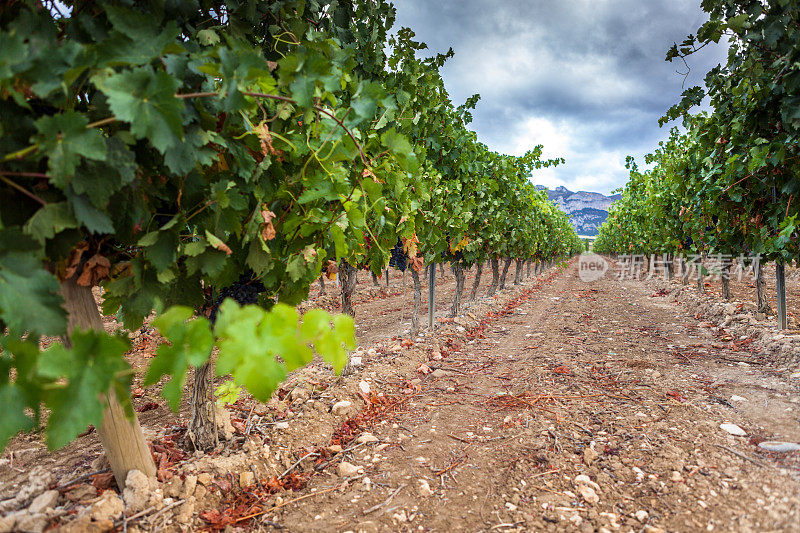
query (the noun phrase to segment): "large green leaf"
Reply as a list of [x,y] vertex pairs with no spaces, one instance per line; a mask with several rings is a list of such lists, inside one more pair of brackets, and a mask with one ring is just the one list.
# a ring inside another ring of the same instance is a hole
[[0,403],[3,407],[3,416],[0,417],[0,450],[3,450],[9,439],[18,433],[24,431],[28,431],[33,428],[33,419],[26,414],[27,403],[24,395],[21,389],[13,383],[7,383],[0,382]]
[[184,106],[183,101],[175,97],[180,82],[165,72],[148,67],[140,67],[135,69],[111,74],[105,73],[96,75],[93,79],[98,88],[107,96],[110,108],[117,118],[130,123],[133,135],[141,139],[146,139],[157,149],[163,153],[183,140],[182,115]]
[[72,111],[67,111],[58,115],[42,117],[36,121],[36,127],[39,132],[38,140],[48,157],[48,164],[51,174],[55,179],[55,183],[62,185],[73,175],[82,158],[100,161],[105,160],[107,151],[105,142],[99,131],[94,128],[87,128],[88,120],[85,115]]
[[57,387],[48,394],[45,403],[51,411],[47,427],[47,443],[51,450],[66,445],[90,425],[100,426],[104,410],[103,395],[109,391],[116,380],[130,381],[126,375],[130,367],[122,356],[129,348],[129,340],[120,336],[110,336],[104,332],[75,330],[70,335],[71,349],[59,344],[52,346],[43,352],[39,360],[39,372],[42,377],[60,380]]
[[60,286],[55,276],[45,270],[41,262],[28,255],[16,252],[0,256],[0,317],[12,334],[20,335],[27,331],[45,335],[60,335],[66,332],[66,313],[62,306],[64,301],[60,294]]
[[253,396],[262,401],[268,400],[272,393],[285,378],[288,371],[301,367],[312,360],[312,345],[323,358],[333,364],[338,372],[346,361],[345,348],[354,348],[354,329],[351,317],[333,318],[323,310],[309,311],[310,315],[301,322],[295,308],[278,303],[269,311],[253,306],[240,307],[231,300],[227,300],[221,305],[215,331],[220,349],[216,369],[219,375],[231,374],[236,383],[245,387]]
[[187,371],[190,366],[197,368],[206,362],[214,345],[214,340],[208,320],[202,317],[191,319],[193,312],[189,307],[176,306],[171,308],[154,320],[153,324],[168,342],[159,346],[155,357],[148,368],[144,382],[145,386],[154,384],[163,376],[171,376],[170,381],[162,388],[162,394],[168,401],[171,408],[177,413],[183,393]]

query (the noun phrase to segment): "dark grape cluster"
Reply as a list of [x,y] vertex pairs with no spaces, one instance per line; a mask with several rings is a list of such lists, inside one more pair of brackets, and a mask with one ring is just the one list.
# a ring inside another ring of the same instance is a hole
[[451,244],[449,232],[446,234],[446,238],[447,246],[446,251],[441,252],[441,258],[446,261],[455,262],[461,261],[463,258],[463,254],[461,250],[455,252],[451,252]]
[[402,243],[400,239],[398,239],[397,244],[392,248],[390,257],[389,266],[397,269],[403,272],[406,270],[408,257],[403,250]]
[[221,290],[217,298],[214,302],[210,317],[213,324],[216,321],[216,317],[219,307],[226,298],[231,298],[240,305],[256,304],[258,299],[258,295],[266,290],[265,286],[261,283],[252,271],[240,275],[239,279],[233,284]]

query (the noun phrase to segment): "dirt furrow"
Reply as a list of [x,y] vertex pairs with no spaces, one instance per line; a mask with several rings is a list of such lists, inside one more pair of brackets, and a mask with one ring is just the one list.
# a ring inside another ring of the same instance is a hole
[[[718,427],[723,422],[737,422],[753,436],[771,437],[776,430],[744,409],[732,408],[719,401],[744,379],[728,372],[716,383],[721,367],[713,356],[699,357],[715,342],[707,330],[699,330],[677,305],[649,295],[647,284],[606,279],[588,285],[579,281],[574,268],[552,281],[530,289],[508,315],[493,319],[486,327],[440,335],[439,344],[450,348],[445,359],[428,361],[429,368],[406,377],[401,386],[414,391],[401,414],[372,430],[378,440],[345,455],[346,462],[363,469],[361,478],[303,504],[288,507],[278,519],[296,530],[342,531],[425,530],[619,530],[793,530],[800,521],[796,464],[785,458],[764,456],[747,438],[730,436]],[[307,490],[326,490],[342,480],[317,476]]]
[[[581,282],[573,262],[565,272],[556,268],[492,297],[465,303],[465,315],[446,319],[453,292],[452,276],[437,282],[436,329],[410,341],[406,335],[411,309],[410,279],[404,289],[396,272],[388,295],[374,288],[363,272],[355,299],[360,346],[353,374],[338,379],[320,361],[292,375],[265,407],[246,397],[232,407],[231,439],[215,453],[189,458],[172,466],[173,480],[160,486],[165,495],[188,503],[127,527],[132,531],[158,527],[181,532],[207,527],[270,531],[602,531],[797,531],[800,520],[800,453],[767,452],[757,445],[765,440],[800,442],[800,383],[745,340],[737,342],[723,329],[705,321],[654,282],[606,278],[590,283]],[[99,451],[93,434],[54,454],[47,455],[34,433],[17,438],[30,444],[26,455],[11,456],[15,483],[22,482],[25,468],[44,458],[61,481],[89,471]],[[159,438],[177,429],[179,423],[150,391],[136,403],[151,402],[154,408],[142,414],[146,432]],[[78,486],[88,506],[99,498],[88,482]],[[336,308],[336,299],[326,295],[304,305]],[[719,425],[736,424],[747,436],[733,436]],[[155,347],[151,341],[138,357],[146,357]]]

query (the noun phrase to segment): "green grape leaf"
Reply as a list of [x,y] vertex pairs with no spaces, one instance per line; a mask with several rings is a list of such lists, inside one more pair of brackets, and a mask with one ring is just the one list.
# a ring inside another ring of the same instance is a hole
[[[177,245],[175,233],[169,230],[165,231],[163,230],[155,232],[155,238],[151,237],[150,234],[146,235],[140,240],[139,244],[144,247],[144,254],[148,261],[155,267],[158,272],[162,272],[168,269],[174,265],[177,255]],[[144,246],[142,241],[148,242]]]
[[[276,355],[287,341],[287,335],[292,336],[297,327],[296,319],[293,326],[283,331],[275,339],[271,313],[255,306],[240,307],[228,298],[219,308],[215,332],[218,339],[219,354],[216,366],[217,375],[230,374],[236,384],[244,386],[253,396],[261,401],[267,401],[272,393],[285,378],[287,373],[285,365],[276,359]],[[289,307],[282,304],[274,306]]]
[[352,317],[341,315],[334,317],[322,310],[309,310],[300,323],[296,309],[280,302],[268,311],[255,306],[240,307],[231,300],[227,300],[220,306],[215,332],[218,339],[219,353],[216,369],[218,375],[231,374],[235,383],[243,386],[255,397],[261,401],[266,401],[285,378],[288,372],[311,362],[313,354],[310,345],[327,361],[331,363],[337,372],[343,368],[347,360],[346,348],[355,348],[354,323]]
[[162,396],[166,398],[173,411],[178,412],[189,366],[198,367],[204,364],[208,359],[214,344],[214,340],[208,320],[202,316],[191,320],[193,313],[192,309],[182,306],[173,306],[154,320],[153,324],[169,343],[160,345],[146,373],[144,385],[148,386],[157,383],[160,378],[165,375],[171,376],[171,380],[162,388]]
[[349,249],[347,244],[345,235],[343,229],[337,224],[333,224],[330,228],[330,233],[335,247],[336,257],[346,257],[348,253]]
[[239,398],[243,390],[242,387],[238,386],[231,380],[226,380],[215,389],[214,394],[216,398],[216,405],[219,407],[223,407],[235,403]]
[[378,101],[385,96],[385,92],[381,84],[373,81],[360,81],[357,91],[353,98],[351,105],[357,116],[363,119],[370,119],[374,116],[377,106]]
[[27,331],[34,332],[45,335],[60,335],[66,332],[67,322],[58,280],[43,268],[41,262],[28,255],[10,253],[0,257],[0,317],[13,334],[19,335]]
[[154,13],[144,13],[112,4],[106,4],[104,10],[117,33],[112,32],[111,37],[103,41],[98,55],[102,63],[113,65],[121,63],[136,65],[144,65],[152,62],[156,58],[165,53],[180,53],[184,48],[175,41],[180,33],[175,21],[162,22],[161,18]]
[[86,194],[94,206],[101,208],[106,207],[111,196],[120,189],[134,180],[136,169],[134,155],[121,140],[117,135],[107,140],[107,159],[102,162],[93,161],[85,159],[79,167],[71,181],[71,187],[77,195]]
[[308,269],[308,265],[305,259],[301,253],[299,253],[291,256],[287,262],[286,267],[286,272],[288,273],[291,280],[296,282],[303,278]]
[[407,138],[401,134],[397,133],[393,128],[381,134],[381,144],[398,155],[407,156],[412,152],[412,148]]
[[93,160],[102,161],[106,158],[106,144],[99,130],[93,128],[87,129],[88,119],[82,114],[72,111],[67,111],[61,114],[41,117],[35,123],[39,135],[37,139],[42,149],[48,155],[48,166],[56,184],[63,186],[69,177],[73,175],[82,157]]
[[304,342],[312,343],[319,354],[334,367],[335,372],[339,373],[347,363],[347,353],[345,348],[354,349],[356,345],[355,340],[355,328],[353,319],[348,315],[338,315],[334,317],[322,310],[312,309],[305,313],[303,317],[303,322],[300,329],[301,335]]
[[209,29],[200,30],[197,34],[197,38],[201,45],[214,45],[220,42],[220,38],[218,34],[213,30]]
[[30,235],[39,242],[43,243],[47,240],[52,238],[63,230],[78,227],[78,223],[66,202],[60,202],[47,204],[38,210],[27,222],[24,227],[24,232]]
[[328,341],[329,350],[324,346],[315,346],[317,351],[327,362],[331,363],[336,373],[341,372],[348,360],[346,349],[351,350],[355,349],[357,345],[356,340],[354,319],[350,315],[340,314],[333,317],[333,326],[329,333],[330,337]]
[[19,387],[12,383],[4,383],[0,382],[0,404],[3,408],[3,416],[0,417],[0,451],[2,451],[10,438],[20,432],[32,430],[34,422],[32,418],[26,414],[25,410],[27,406],[25,396],[23,392]]
[[69,443],[89,425],[99,426],[102,421],[104,409],[103,395],[109,392],[113,383],[131,370],[123,356],[130,346],[128,340],[120,336],[110,336],[104,332],[75,330],[70,334],[71,348],[67,348],[60,344],[53,345],[42,353],[39,359],[39,374],[43,377],[59,380],[58,386],[48,393],[45,403],[52,413],[48,419],[46,441],[51,449],[59,448]]
[[106,213],[94,207],[87,197],[83,195],[70,195],[70,202],[72,206],[75,217],[89,232],[97,234],[110,234],[114,233],[114,227],[110,216]]
[[157,71],[149,67],[141,67],[136,69],[112,74],[96,75],[93,80],[97,86],[107,97],[111,109],[117,118],[130,123],[132,135],[140,139],[148,139],[151,144],[162,153],[179,143],[183,138],[182,118],[181,114],[184,108],[183,102],[174,96],[179,86],[178,81],[164,71]]

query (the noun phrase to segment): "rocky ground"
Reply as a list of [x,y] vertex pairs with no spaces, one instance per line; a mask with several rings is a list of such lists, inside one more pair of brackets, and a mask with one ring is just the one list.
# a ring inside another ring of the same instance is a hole
[[[445,318],[452,291],[452,276],[437,285],[437,327],[416,339],[407,339],[411,291],[396,275],[389,290],[373,289],[369,280],[361,280],[356,308],[360,347],[353,355],[353,373],[338,379],[320,363],[293,375],[267,406],[243,398],[219,417],[228,443],[212,455],[188,455],[179,446],[185,412],[173,417],[152,390],[142,391],[136,403],[160,467],[158,482],[132,472],[125,493],[118,495],[107,472],[66,483],[104,467],[95,435],[90,433],[63,451],[46,454],[35,434],[17,437],[0,459],[0,530],[40,531],[49,525],[71,531],[134,530],[445,531],[796,531],[800,520],[800,451],[790,449],[800,440],[800,365],[793,332],[777,333],[768,318],[755,319],[747,280],[734,283],[734,302],[725,303],[674,282],[604,279],[589,283],[580,281],[574,263],[472,304],[455,320]],[[141,367],[158,340],[143,330],[132,360]],[[303,305],[337,308],[337,298],[324,295]]]

